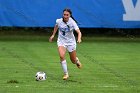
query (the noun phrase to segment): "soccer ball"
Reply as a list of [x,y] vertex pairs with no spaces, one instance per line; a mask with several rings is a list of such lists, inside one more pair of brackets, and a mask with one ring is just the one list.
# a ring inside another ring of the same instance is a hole
[[39,81],[46,80],[47,77],[45,72],[40,72],[42,71],[38,72],[37,72],[35,76],[36,81]]

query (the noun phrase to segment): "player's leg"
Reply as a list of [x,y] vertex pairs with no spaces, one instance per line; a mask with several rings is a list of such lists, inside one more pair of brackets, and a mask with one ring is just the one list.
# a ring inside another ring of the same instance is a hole
[[70,46],[68,46],[67,49],[69,51],[70,59],[72,63],[77,65],[78,68],[81,68],[82,66],[82,65],[79,60],[77,56],[76,55],[76,46],[74,45]]
[[72,62],[72,63],[76,64],[79,69],[80,67],[81,69],[82,65],[79,60],[77,56],[76,58],[76,50],[75,50],[71,52],[69,52],[70,58],[70,59]]
[[67,67],[66,58],[65,60],[66,48],[63,46],[59,46],[58,49],[59,54],[60,58],[61,63],[60,61],[64,74],[63,79],[65,80],[69,77]]
[[60,60],[60,61],[64,61],[65,60],[66,48],[63,46],[59,46],[58,49]]

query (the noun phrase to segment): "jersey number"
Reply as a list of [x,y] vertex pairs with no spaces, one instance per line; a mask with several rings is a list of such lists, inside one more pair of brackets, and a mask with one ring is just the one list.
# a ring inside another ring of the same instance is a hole
[[65,31],[62,31],[62,35],[65,36]]

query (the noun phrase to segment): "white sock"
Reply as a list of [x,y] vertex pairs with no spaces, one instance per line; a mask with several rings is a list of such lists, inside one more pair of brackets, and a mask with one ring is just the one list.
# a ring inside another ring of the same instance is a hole
[[79,62],[79,60],[77,56],[76,58],[76,64],[80,63]]
[[68,74],[67,65],[66,60],[65,60],[61,62],[60,61],[64,74]]

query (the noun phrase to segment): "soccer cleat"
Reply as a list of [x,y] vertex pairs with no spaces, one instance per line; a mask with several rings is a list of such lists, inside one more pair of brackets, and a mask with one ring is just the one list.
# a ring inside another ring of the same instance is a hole
[[79,60],[77,56],[76,59],[77,60],[76,63],[77,66],[80,70],[82,67],[82,65]]
[[63,80],[67,80],[69,77],[68,73],[67,75],[66,73],[63,77]]

